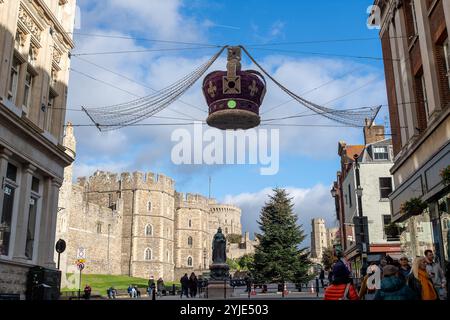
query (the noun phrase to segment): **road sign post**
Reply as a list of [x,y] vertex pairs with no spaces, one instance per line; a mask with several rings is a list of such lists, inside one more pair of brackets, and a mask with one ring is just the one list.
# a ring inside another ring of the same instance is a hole
[[81,291],[82,273],[83,268],[84,270],[85,264],[84,265],[85,260],[83,259],[78,259],[76,262],[78,268],[80,272],[79,279],[79,288],[78,295],[79,301],[81,298]]

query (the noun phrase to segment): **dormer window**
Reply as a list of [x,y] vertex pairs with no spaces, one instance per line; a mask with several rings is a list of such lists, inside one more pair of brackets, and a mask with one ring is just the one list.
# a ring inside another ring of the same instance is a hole
[[379,146],[375,147],[374,145],[373,152],[373,159],[376,160],[389,160],[388,146]]

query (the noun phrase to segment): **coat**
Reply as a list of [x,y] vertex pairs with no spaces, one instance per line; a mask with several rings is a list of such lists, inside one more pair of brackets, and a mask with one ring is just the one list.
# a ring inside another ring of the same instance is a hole
[[[341,300],[343,297],[345,292],[346,286],[346,284],[337,284],[339,285],[331,284],[325,291],[324,300]],[[347,299],[350,300],[359,300],[358,294],[353,284],[350,284],[350,287],[349,287]]]
[[374,300],[418,300],[417,294],[408,287],[404,279],[396,276],[390,276],[388,277],[384,277],[381,282],[381,289],[376,292]]
[[[408,276],[407,280],[407,284],[409,288],[413,291],[420,301],[422,298],[422,286],[419,280],[415,277],[413,273],[412,273]],[[436,291],[436,296],[439,297],[438,291],[437,293]]]

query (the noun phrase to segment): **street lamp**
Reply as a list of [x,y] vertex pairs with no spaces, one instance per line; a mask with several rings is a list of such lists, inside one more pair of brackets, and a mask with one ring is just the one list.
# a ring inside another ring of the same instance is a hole
[[357,196],[358,210],[358,225],[359,223],[358,229],[360,230],[361,250],[362,263],[361,270],[361,276],[365,276],[367,268],[367,244],[365,243],[366,237],[364,229],[364,224],[362,204],[362,195],[363,189],[360,183],[360,167],[358,161],[359,157],[358,153],[353,156],[355,163],[355,167],[356,189],[355,191]]
[[333,185],[333,187],[330,192],[331,192],[332,197],[335,198],[336,198],[337,194],[337,191],[335,187]]

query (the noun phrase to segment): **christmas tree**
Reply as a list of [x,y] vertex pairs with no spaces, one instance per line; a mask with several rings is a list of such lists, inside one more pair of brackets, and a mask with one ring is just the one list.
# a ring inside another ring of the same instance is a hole
[[292,282],[297,284],[306,283],[311,277],[307,274],[311,264],[308,258],[309,253],[307,248],[299,248],[306,236],[300,225],[297,224],[297,216],[293,211],[293,207],[292,198],[289,197],[285,189],[273,189],[274,194],[270,196],[270,199],[262,209],[259,223],[261,233],[257,235],[259,243],[255,250],[254,260],[252,268],[252,276],[257,283],[269,283],[274,282],[283,284],[287,282]]

